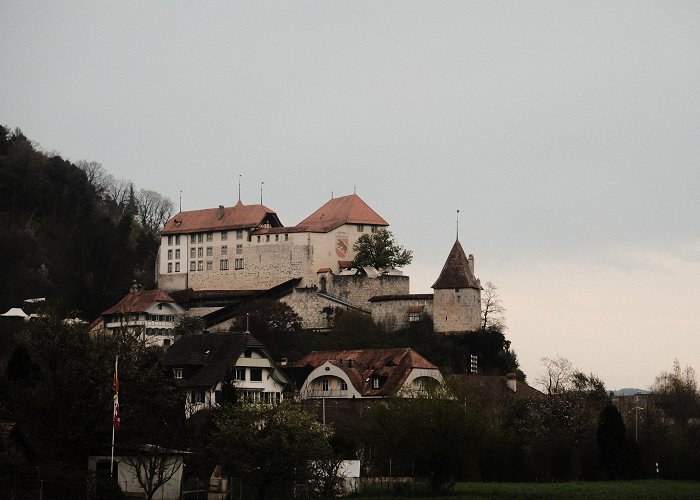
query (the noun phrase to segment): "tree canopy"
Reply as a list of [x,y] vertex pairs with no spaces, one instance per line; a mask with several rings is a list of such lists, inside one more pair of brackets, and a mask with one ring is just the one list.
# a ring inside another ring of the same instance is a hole
[[386,229],[379,229],[373,233],[361,235],[352,248],[357,253],[352,265],[360,268],[370,266],[377,269],[398,268],[406,266],[410,264],[412,260],[412,252],[395,243],[393,233]]
[[3,229],[0,233],[0,259],[3,263],[0,273],[0,309],[20,306],[24,299],[46,296],[61,315],[78,310],[85,319],[92,319],[118,300],[135,280],[148,287],[154,282],[155,260],[159,242],[157,229],[172,208],[171,201],[149,190],[134,191],[133,183],[122,179],[116,180],[97,162],[80,161],[75,165],[57,155],[51,155],[42,151],[18,130],[12,131],[0,125],[0,219]]

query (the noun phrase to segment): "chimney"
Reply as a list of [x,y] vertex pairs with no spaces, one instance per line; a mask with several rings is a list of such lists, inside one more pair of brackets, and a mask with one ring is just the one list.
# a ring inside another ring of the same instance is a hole
[[512,372],[507,374],[506,378],[507,382],[507,386],[511,391],[515,393],[517,390],[517,382],[515,373],[512,373]]
[[218,210],[218,220],[221,220],[224,216],[224,207],[223,205],[219,205]]
[[468,259],[469,267],[472,274],[473,276],[474,272],[474,258],[473,254],[469,254]]

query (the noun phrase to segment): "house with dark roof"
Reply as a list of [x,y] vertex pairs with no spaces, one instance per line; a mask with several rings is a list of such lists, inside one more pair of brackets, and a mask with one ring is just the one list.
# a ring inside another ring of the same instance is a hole
[[134,284],[126,295],[116,304],[103,312],[98,319],[89,326],[91,331],[105,330],[111,332],[122,329],[139,336],[149,344],[168,346],[174,341],[174,327],[185,312],[168,293],[162,290],[144,290],[139,285]]
[[184,336],[167,349],[163,363],[171,372],[184,397],[185,413],[187,418],[201,409],[214,407],[222,402],[243,399],[251,401],[272,404],[280,402],[289,381],[287,377],[273,360],[264,345],[247,332],[224,332],[222,333],[206,333]]
[[303,378],[295,381],[301,399],[318,398],[382,398],[392,396],[411,396],[443,384],[443,378],[438,368],[419,353],[410,348],[390,348],[386,349],[364,349],[329,351],[313,351],[291,365],[292,370],[296,370]]

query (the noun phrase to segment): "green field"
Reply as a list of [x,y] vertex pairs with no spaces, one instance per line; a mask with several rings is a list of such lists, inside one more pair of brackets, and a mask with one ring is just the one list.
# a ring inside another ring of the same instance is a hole
[[[497,499],[520,500],[553,499],[631,499],[636,500],[659,499],[700,499],[700,482],[655,480],[641,480],[637,481],[587,482],[551,483],[458,483],[453,494],[449,495],[430,497],[435,498],[453,499],[457,498],[474,499]],[[374,495],[374,497],[358,497],[366,500],[382,498]]]

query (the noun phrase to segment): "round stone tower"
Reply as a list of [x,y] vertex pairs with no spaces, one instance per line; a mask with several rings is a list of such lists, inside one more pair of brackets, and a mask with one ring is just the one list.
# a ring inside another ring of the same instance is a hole
[[480,327],[481,315],[481,288],[480,281],[474,277],[474,259],[472,254],[467,257],[459,241],[456,240],[437,280],[432,286],[434,290],[433,313],[434,329],[435,333],[461,333],[477,331]]

